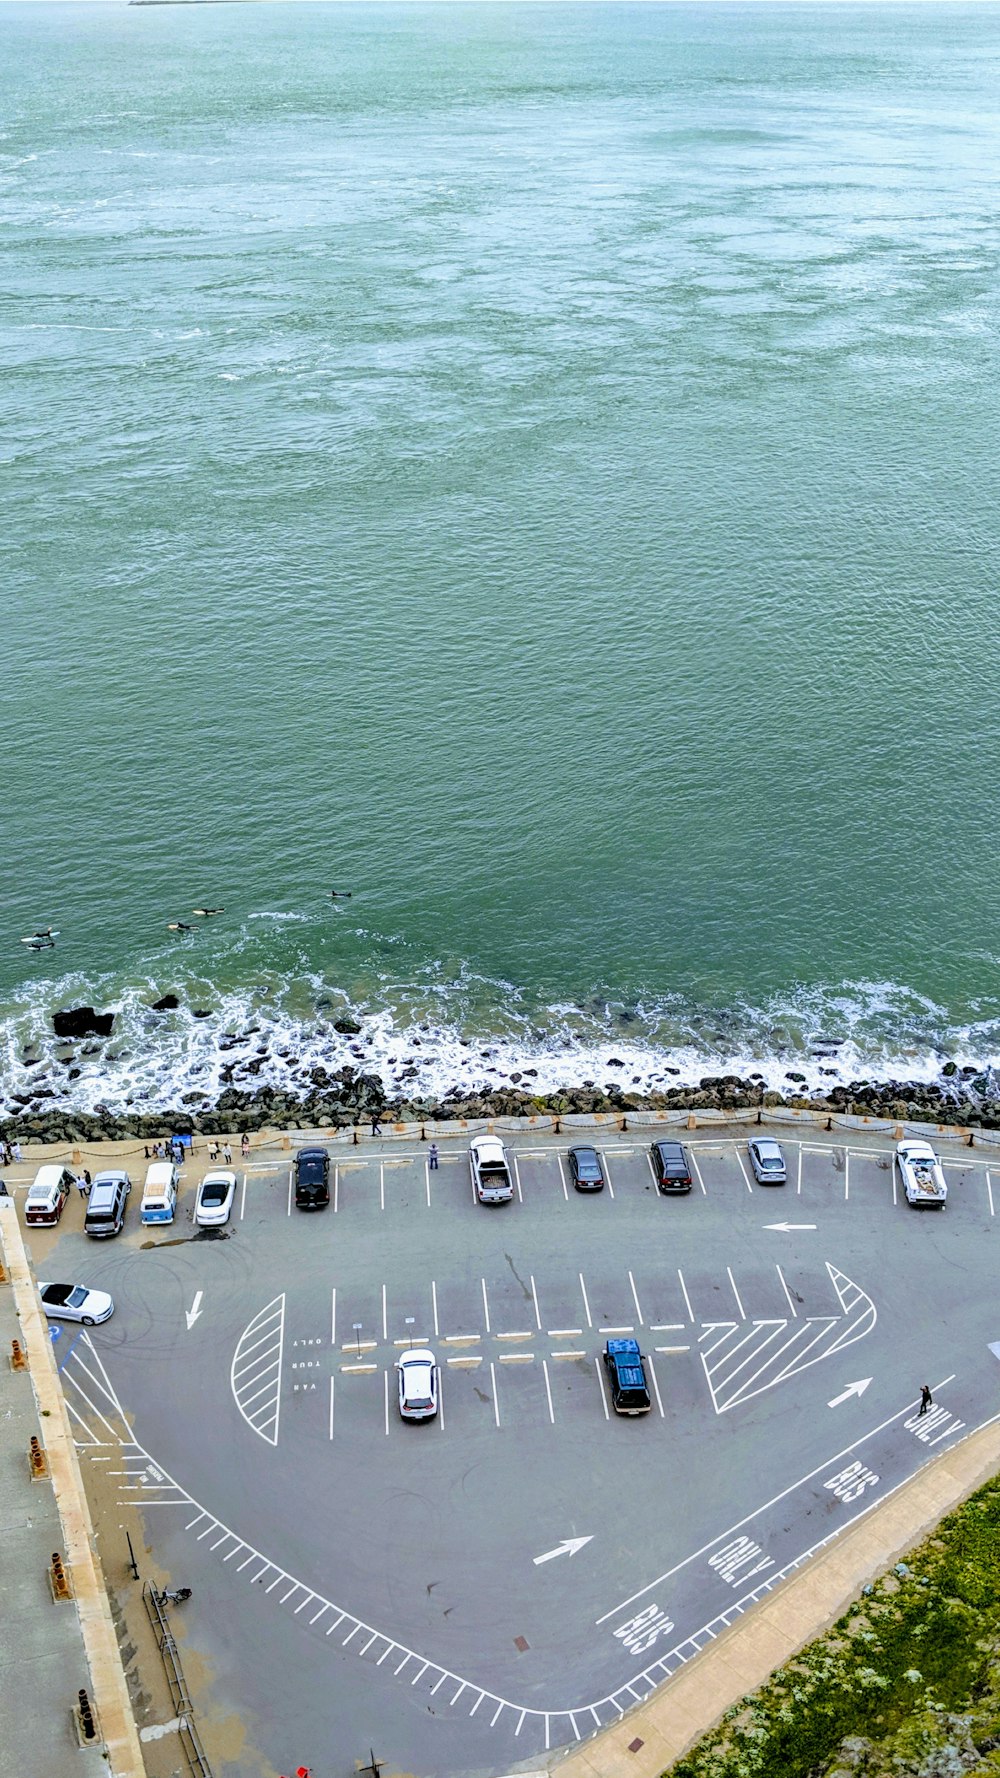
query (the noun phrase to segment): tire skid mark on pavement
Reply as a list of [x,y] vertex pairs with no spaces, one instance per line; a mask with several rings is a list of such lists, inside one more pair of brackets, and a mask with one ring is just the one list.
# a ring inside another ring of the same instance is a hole
[[231,1389],[239,1412],[250,1429],[272,1446],[277,1447],[279,1432],[280,1396],[285,1317],[285,1293],[280,1293],[247,1324],[236,1345],[230,1372]]

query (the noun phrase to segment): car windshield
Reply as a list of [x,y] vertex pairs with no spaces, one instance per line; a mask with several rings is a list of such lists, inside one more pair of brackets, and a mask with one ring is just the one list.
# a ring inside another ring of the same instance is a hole
[[765,1168],[776,1169],[780,1169],[783,1164],[780,1156],[767,1153],[759,1153],[760,1164]]
[[73,1288],[66,1300],[68,1304],[75,1307],[80,1307],[87,1299],[88,1291],[83,1287],[78,1286]]
[[220,1184],[213,1184],[203,1187],[201,1199],[203,1206],[219,1206],[224,1203],[228,1194],[228,1187]]
[[93,1222],[114,1221],[114,1214],[111,1207],[88,1210],[86,1221]]
[[433,1405],[430,1397],[419,1397],[407,1396],[407,1405],[413,1409],[428,1409]]

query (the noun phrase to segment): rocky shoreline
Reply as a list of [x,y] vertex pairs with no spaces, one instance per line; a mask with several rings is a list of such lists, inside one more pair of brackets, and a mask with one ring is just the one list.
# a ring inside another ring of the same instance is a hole
[[311,1089],[303,1095],[266,1087],[252,1091],[226,1088],[211,1107],[120,1114],[98,1104],[90,1111],[32,1106],[31,1112],[0,1119],[0,1136],[9,1141],[80,1144],[133,1138],[149,1142],[175,1133],[240,1134],[266,1128],[319,1128],[367,1125],[376,1117],[385,1123],[436,1121],[549,1114],[556,1115],[664,1110],[711,1111],[789,1108],[1000,1130],[1000,1098],[993,1077],[973,1068],[947,1062],[942,1069],[942,1084],[856,1081],[799,1097],[795,1090],[805,1079],[788,1072],[789,1093],[768,1090],[761,1077],[705,1076],[697,1086],[680,1086],[655,1093],[638,1093],[615,1087],[577,1086],[544,1095],[510,1085],[473,1093],[456,1085],[442,1098],[389,1097],[380,1076],[347,1066],[331,1072],[319,1066],[311,1071]]

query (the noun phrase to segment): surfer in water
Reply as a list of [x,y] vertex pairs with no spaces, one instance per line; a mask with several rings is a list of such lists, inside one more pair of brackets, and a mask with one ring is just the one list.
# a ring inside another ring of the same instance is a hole
[[331,899],[351,899],[353,891],[339,891],[333,888],[329,893]]
[[171,922],[167,924],[167,929],[174,932],[187,932],[191,930],[190,924],[181,922]]
[[43,929],[38,929],[32,935],[22,938],[20,942],[33,950],[40,950],[46,948],[54,948],[58,932],[50,927]]
[[199,907],[192,910],[195,915],[201,917],[209,917],[223,913],[225,909],[220,907],[218,908],[205,908]]

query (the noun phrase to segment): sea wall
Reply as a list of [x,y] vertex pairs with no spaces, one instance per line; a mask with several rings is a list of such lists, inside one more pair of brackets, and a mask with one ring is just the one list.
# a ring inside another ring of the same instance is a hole
[[440,1100],[389,1098],[379,1076],[345,1068],[311,1093],[299,1097],[266,1087],[253,1092],[227,1088],[210,1109],[115,1113],[98,1103],[90,1113],[55,1107],[0,1120],[0,1136],[8,1141],[86,1143],[104,1140],[151,1140],[191,1131],[208,1135],[238,1134],[264,1129],[370,1129],[373,1119],[388,1129],[395,1124],[417,1125],[432,1135],[434,1126],[459,1122],[502,1125],[506,1119],[531,1119],[567,1131],[598,1118],[633,1127],[662,1122],[754,1121],[763,1113],[768,1122],[818,1118],[836,1128],[879,1121],[886,1125],[945,1126],[983,1135],[1000,1131],[1000,1101],[986,1098],[957,1068],[944,1087],[912,1082],[872,1083],[862,1080],[805,1097],[788,1096],[737,1076],[705,1077],[697,1087],[680,1087],[649,1095],[577,1087],[541,1096],[510,1087],[468,1094],[458,1085]]

